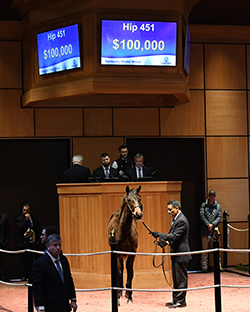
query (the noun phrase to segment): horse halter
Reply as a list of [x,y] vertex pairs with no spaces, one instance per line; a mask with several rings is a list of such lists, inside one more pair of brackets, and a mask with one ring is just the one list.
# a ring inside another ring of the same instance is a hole
[[[143,211],[143,205],[140,201],[140,205],[137,205],[132,208],[129,203],[127,199],[126,201],[127,207],[128,207],[133,217],[137,217],[135,218],[140,219],[142,218],[143,214],[142,209]],[[138,215],[136,211],[135,213],[135,209],[138,208],[139,208],[141,212],[141,215]]]

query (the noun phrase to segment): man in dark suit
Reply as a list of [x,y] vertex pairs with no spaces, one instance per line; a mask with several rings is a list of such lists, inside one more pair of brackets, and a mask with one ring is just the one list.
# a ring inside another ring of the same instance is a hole
[[83,166],[83,156],[81,155],[74,155],[72,161],[72,167],[64,171],[64,182],[67,183],[85,183],[89,182],[89,177],[91,177],[91,174],[89,168]]
[[128,153],[129,153],[128,149],[126,145],[120,145],[119,148],[120,157],[113,162],[112,164],[112,168],[117,169],[119,174],[119,176],[126,178],[128,178],[127,177],[126,173],[128,169],[133,168],[133,165],[132,161],[128,158]]
[[130,181],[134,182],[138,181],[138,178],[145,177],[152,177],[152,180],[154,180],[152,174],[154,170],[152,168],[144,166],[143,161],[144,163],[144,157],[141,153],[137,153],[134,157],[134,161],[135,165],[134,168],[131,168],[127,170],[127,174],[129,177]]
[[[159,237],[159,241],[158,243],[162,248],[167,245],[170,245],[170,252],[172,253],[189,252],[190,250],[188,241],[189,231],[189,223],[187,219],[181,211],[181,205],[179,201],[175,200],[172,200],[167,203],[168,208],[168,212],[170,216],[173,220],[170,230],[168,234],[155,232],[152,232],[152,234],[155,238]],[[178,256],[171,256],[172,264],[172,274],[174,286],[172,287],[175,289],[182,289],[187,288],[188,284],[188,280],[187,269],[188,262],[192,257],[189,255],[180,255]],[[173,301],[165,304],[170,308],[186,307],[186,291],[180,291],[178,292],[173,292]]]
[[57,234],[51,234],[47,240],[47,252],[33,264],[32,269],[31,281],[33,285],[32,289],[34,296],[35,306],[38,311],[49,312],[68,312],[72,310],[75,311],[77,310],[76,296],[74,284],[71,274],[70,267],[67,259],[61,252],[61,237]]
[[[25,204],[22,209],[22,214],[16,218],[16,223],[19,230],[19,249],[29,249],[38,250],[40,242],[39,236],[40,234],[40,227],[38,218],[31,212],[31,208],[29,204]],[[22,274],[22,282],[30,278],[32,264],[36,258],[36,254],[29,252],[25,252],[21,254],[22,268],[21,266]]]
[[110,157],[108,153],[102,153],[100,157],[101,159],[102,166],[101,166],[97,168],[93,171],[93,177],[97,180],[99,179],[100,182],[104,182],[106,180],[104,179],[109,179],[118,178],[119,175],[118,170],[115,169],[110,166],[110,161],[111,161]]

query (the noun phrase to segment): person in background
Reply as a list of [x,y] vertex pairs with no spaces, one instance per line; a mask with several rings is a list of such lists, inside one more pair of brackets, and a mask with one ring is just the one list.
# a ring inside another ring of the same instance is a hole
[[[213,229],[218,226],[221,221],[222,217],[222,210],[220,205],[216,200],[216,192],[212,190],[210,190],[208,195],[208,199],[206,199],[206,201],[202,203],[199,211],[201,223],[200,224],[200,233],[202,244],[202,250],[206,250],[210,247],[212,247],[213,235]],[[202,253],[201,256],[201,271],[205,274],[208,270],[208,253]]]
[[[158,243],[162,248],[169,244],[170,248],[170,253],[177,253],[188,252],[190,251],[188,239],[189,235],[189,223],[187,219],[181,210],[181,203],[177,200],[172,200],[167,203],[168,210],[169,216],[173,219],[170,230],[168,234],[156,232],[151,233],[156,239],[158,236],[160,241]],[[173,289],[184,289],[188,287],[188,277],[187,270],[188,262],[191,258],[191,254],[185,254],[187,255],[171,256],[172,264]],[[186,307],[186,291],[177,291],[172,293],[172,301],[165,304],[170,308]]]
[[120,157],[112,163],[112,168],[117,169],[120,176],[125,177],[127,177],[126,173],[128,169],[133,168],[133,164],[131,160],[128,157],[128,153],[129,153],[128,149],[126,145],[120,145],[119,148]]
[[[10,241],[10,228],[9,221],[7,215],[0,213],[0,249],[1,249],[5,250]],[[0,280],[5,282],[8,281],[6,277],[5,267],[4,262],[5,254],[4,252],[0,252]]]
[[[29,249],[38,250],[40,242],[39,236],[40,234],[40,227],[38,219],[32,214],[30,204],[24,204],[22,210],[22,214],[16,218],[16,223],[19,230],[19,249]],[[31,271],[31,266],[35,258],[35,254],[30,252],[25,252],[21,254],[22,268],[21,266],[22,274],[22,281],[29,279]]]
[[[46,247],[47,243],[47,239],[49,235],[54,234],[58,234],[58,228],[54,226],[46,226],[48,227],[43,227],[40,237],[41,241],[41,243],[45,245]],[[47,247],[44,252],[44,254],[47,250]]]
[[72,159],[72,167],[64,171],[63,176],[64,174],[64,182],[67,183],[85,183],[89,182],[89,177],[91,177],[91,174],[89,168],[83,166],[83,156],[81,155],[74,155]]
[[71,311],[75,312],[77,310],[76,295],[75,288],[68,260],[61,252],[61,237],[57,234],[51,234],[47,239],[47,252],[41,257],[33,263],[31,278],[35,304],[37,311],[48,312],[67,312]]
[[145,177],[152,177],[153,180],[152,172],[153,174],[153,168],[147,167],[143,164],[144,162],[144,157],[141,153],[137,153],[134,157],[134,167],[127,170],[127,174],[129,177],[130,181],[134,182],[138,181],[138,178]]
[[118,178],[119,174],[118,175],[118,170],[111,167],[110,164],[111,160],[109,154],[107,153],[102,153],[101,156],[100,155],[102,165],[94,170],[93,172],[93,176],[94,178],[98,178],[100,182],[104,182],[106,178],[109,179],[116,178],[114,177]]

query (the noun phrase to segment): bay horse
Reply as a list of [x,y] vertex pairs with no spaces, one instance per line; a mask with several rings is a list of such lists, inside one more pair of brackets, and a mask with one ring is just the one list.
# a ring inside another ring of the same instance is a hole
[[[141,219],[143,215],[143,207],[139,193],[141,186],[136,189],[130,189],[128,185],[126,188],[126,195],[123,197],[120,210],[117,210],[112,213],[110,217],[107,229],[107,235],[108,241],[110,245],[114,240],[116,242],[118,251],[131,252],[136,252],[138,245],[138,226],[137,219]],[[134,273],[133,268],[134,261],[135,259],[135,255],[123,255],[117,254],[118,261],[117,265],[118,271],[118,287],[123,288],[123,278],[124,262],[126,259],[127,280],[126,284],[126,288],[132,288],[132,281]],[[125,295],[128,303],[132,303],[132,291],[127,290]],[[122,291],[120,289],[118,292],[118,303],[120,306],[120,296],[122,295]]]

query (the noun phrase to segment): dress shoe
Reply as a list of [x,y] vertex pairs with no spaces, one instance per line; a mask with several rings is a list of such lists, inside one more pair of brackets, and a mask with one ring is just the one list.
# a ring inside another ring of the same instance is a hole
[[166,306],[170,306],[176,303],[174,302],[168,302],[167,301]]
[[177,308],[186,307],[186,302],[181,302],[183,303],[178,302],[173,304],[168,306],[170,308]]

